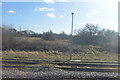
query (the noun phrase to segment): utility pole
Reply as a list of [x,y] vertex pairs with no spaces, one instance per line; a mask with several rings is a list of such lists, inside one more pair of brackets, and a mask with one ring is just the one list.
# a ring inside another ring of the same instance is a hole
[[21,32],[21,24],[19,27],[19,31]]
[[22,31],[21,26],[21,24],[19,27],[19,36],[22,36],[21,29]]
[[74,13],[72,11],[72,22],[71,29],[70,42],[71,46],[70,44],[70,60],[72,60],[72,55],[73,51],[72,46],[73,36],[72,38],[73,30],[73,17]]

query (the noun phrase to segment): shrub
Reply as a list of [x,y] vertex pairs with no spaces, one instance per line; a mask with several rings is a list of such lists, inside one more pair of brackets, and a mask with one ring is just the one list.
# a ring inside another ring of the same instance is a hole
[[46,40],[54,41],[55,39],[55,35],[51,30],[48,32],[44,32],[42,36],[43,39]]

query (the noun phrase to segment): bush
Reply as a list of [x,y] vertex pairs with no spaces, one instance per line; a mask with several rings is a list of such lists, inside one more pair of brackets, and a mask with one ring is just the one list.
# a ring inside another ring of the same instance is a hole
[[15,33],[16,35],[15,29],[10,28],[6,27],[3,27],[2,30],[2,50],[9,50],[14,48],[16,42],[15,39]]
[[55,39],[55,35],[51,30],[48,32],[44,32],[42,36],[43,39],[46,40],[54,41]]

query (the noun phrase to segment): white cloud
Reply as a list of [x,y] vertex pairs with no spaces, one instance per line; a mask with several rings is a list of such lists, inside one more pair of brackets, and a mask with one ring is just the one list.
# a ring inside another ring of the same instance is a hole
[[38,27],[38,25],[33,25],[36,27]]
[[98,25],[102,22],[98,21],[90,21],[86,22],[88,23],[96,25]]
[[47,16],[51,18],[55,18],[56,17],[54,13],[48,13]]
[[100,26],[107,29],[118,31],[118,26],[119,25],[115,24],[116,23],[112,21],[108,21],[106,22],[101,24]]
[[80,25],[80,27],[84,27],[86,23],[85,22],[81,22]]
[[62,2],[67,2],[69,0],[58,0]]
[[9,10],[8,13],[9,13],[13,14],[17,12],[13,10]]
[[0,2],[0,8],[2,6],[2,2]]
[[62,15],[60,15],[60,18],[64,18],[64,16]]
[[42,0],[46,3],[52,3],[53,5],[54,1],[55,0]]
[[40,8],[40,7],[36,7],[35,9],[34,7],[34,11],[54,11],[56,9],[52,8],[48,8],[46,7]]
[[94,16],[98,15],[99,11],[97,10],[93,10],[93,11],[89,13],[84,17],[91,18]]

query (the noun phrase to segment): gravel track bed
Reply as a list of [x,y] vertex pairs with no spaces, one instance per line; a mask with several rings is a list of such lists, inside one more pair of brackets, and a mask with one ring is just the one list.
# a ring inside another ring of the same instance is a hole
[[73,79],[88,78],[118,78],[118,75],[120,77],[118,74],[119,73],[111,72],[80,72],[70,71],[56,70],[42,71],[37,72],[33,71],[29,71],[25,72],[26,71],[21,71],[17,69],[13,68],[15,69],[3,69],[2,72],[2,77],[5,78],[31,78],[46,79],[52,79],[50,78],[54,79],[52,78],[57,79]]

